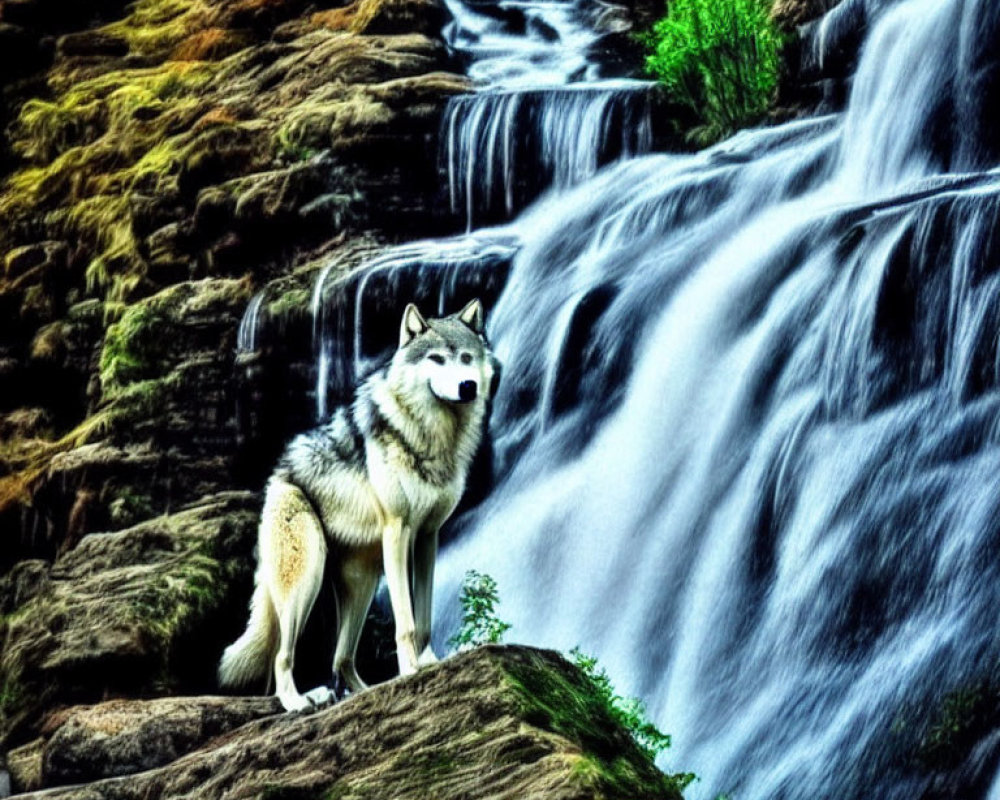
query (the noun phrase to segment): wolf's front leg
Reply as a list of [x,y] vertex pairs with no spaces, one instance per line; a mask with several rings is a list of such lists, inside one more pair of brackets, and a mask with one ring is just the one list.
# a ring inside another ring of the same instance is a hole
[[391,521],[385,528],[383,536],[383,561],[395,623],[395,636],[400,676],[416,673],[418,657],[416,642],[416,630],[410,590],[409,559],[413,544],[411,531],[407,530],[400,519]]
[[430,644],[432,615],[433,584],[435,565],[438,548],[438,528],[421,531],[414,544],[414,584],[413,591],[416,633],[416,646],[419,653],[418,666],[425,666],[438,660]]

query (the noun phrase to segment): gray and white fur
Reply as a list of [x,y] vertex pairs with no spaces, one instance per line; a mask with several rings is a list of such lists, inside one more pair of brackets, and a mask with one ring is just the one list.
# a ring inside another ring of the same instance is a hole
[[352,403],[336,408],[328,422],[292,439],[267,485],[258,538],[258,562],[248,628],[224,653],[219,668],[220,685],[239,686],[269,677],[272,666],[276,692],[286,710],[298,710],[330,700],[331,692],[325,686],[300,695],[292,676],[295,647],[323,581],[325,564],[330,564],[338,611],[338,631],[332,671],[354,692],[367,688],[354,667],[357,644],[373,596],[384,568],[396,627],[395,636],[400,674],[409,674],[437,659],[430,645],[433,573],[440,528],[452,513],[462,495],[472,460],[480,442],[489,398],[500,370],[484,337],[484,311],[477,299],[455,315],[426,320],[412,303],[404,310],[398,347],[388,365],[362,382]]

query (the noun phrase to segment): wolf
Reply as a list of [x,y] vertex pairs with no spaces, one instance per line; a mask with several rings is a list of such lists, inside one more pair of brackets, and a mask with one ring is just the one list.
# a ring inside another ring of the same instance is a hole
[[258,534],[256,580],[246,631],[224,651],[219,667],[219,684],[234,687],[273,676],[276,693],[286,711],[301,710],[330,701],[337,691],[322,687],[300,695],[292,675],[296,643],[314,603],[329,565],[337,606],[338,627],[333,665],[335,687],[342,679],[353,693],[367,688],[355,669],[355,653],[367,612],[384,570],[394,618],[399,673],[405,675],[437,660],[430,643],[433,576],[440,528],[453,512],[463,492],[471,463],[480,443],[489,403],[499,378],[499,364],[484,336],[484,308],[477,298],[453,315],[427,320],[411,302],[402,315],[398,346],[388,363],[359,384],[353,402],[336,408],[327,422],[292,439],[267,484]]

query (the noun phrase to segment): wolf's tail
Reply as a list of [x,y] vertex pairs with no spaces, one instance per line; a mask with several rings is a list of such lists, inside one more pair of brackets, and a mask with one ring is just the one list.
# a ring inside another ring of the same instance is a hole
[[278,628],[274,607],[264,582],[259,577],[250,604],[250,616],[247,628],[237,641],[225,649],[217,672],[220,686],[240,687],[265,678],[270,682],[273,660],[277,646]]

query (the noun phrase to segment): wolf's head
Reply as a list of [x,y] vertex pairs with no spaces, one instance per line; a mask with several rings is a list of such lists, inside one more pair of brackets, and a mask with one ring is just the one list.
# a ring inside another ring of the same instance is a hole
[[407,305],[402,318],[399,346],[393,364],[398,376],[413,390],[427,389],[433,398],[451,404],[466,404],[487,398],[493,391],[498,373],[498,363],[490,351],[484,337],[484,310],[477,298],[456,314],[440,318],[425,319],[413,304]]

